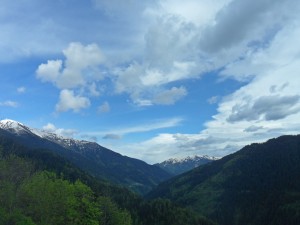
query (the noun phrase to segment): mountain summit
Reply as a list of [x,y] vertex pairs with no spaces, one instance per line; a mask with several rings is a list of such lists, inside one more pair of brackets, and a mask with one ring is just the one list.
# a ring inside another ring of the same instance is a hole
[[5,119],[0,121],[0,128],[8,131],[12,133],[19,134],[19,135],[27,133],[32,133],[30,129],[31,128],[29,128],[23,124],[19,122],[13,120],[7,119]]
[[121,155],[96,143],[82,140],[77,140],[60,136],[56,134],[41,130],[30,128],[19,122],[12,120],[6,119],[0,121],[0,137],[12,139],[18,143],[30,148],[34,148],[38,151],[47,150],[59,155],[73,163],[83,170],[96,177],[110,181],[119,184],[123,185],[139,193],[143,194],[151,190],[155,186],[161,182],[171,177],[171,175],[157,166],[150,165],[140,160]]
[[209,163],[218,159],[220,158],[215,157],[211,157],[206,155],[202,156],[195,155],[195,156],[183,158],[182,159],[174,158],[169,159],[160,163],[154,164],[157,166],[174,175],[176,175],[181,174],[197,167],[204,164]]

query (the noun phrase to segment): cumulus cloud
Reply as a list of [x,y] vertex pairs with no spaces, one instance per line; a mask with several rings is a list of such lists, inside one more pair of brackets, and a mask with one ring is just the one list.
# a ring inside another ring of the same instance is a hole
[[37,76],[37,78],[41,79],[44,82],[51,82],[55,84],[58,80],[61,75],[60,76],[60,71],[62,68],[62,60],[48,60],[46,64],[40,64],[36,72]]
[[59,100],[56,106],[56,111],[63,112],[70,110],[70,109],[77,113],[81,109],[89,107],[91,103],[89,98],[85,96],[74,95],[74,90],[78,90],[82,95],[96,97],[100,95],[100,92],[97,86],[97,82],[103,79],[105,77],[99,69],[99,67],[104,61],[104,57],[100,49],[97,44],[90,44],[85,46],[78,42],[71,42],[67,48],[63,50],[63,55],[65,56],[65,60],[49,60],[45,63],[41,64],[36,71],[37,78],[44,82],[52,82],[57,88],[61,89]]
[[[210,155],[223,156],[239,149],[248,144],[255,142],[262,142],[274,137],[287,134],[298,134],[300,131],[300,105],[299,92],[300,80],[298,75],[300,70],[299,55],[300,47],[296,44],[300,33],[300,27],[298,22],[294,21],[293,23],[287,24],[276,33],[276,35],[268,40],[268,45],[256,48],[250,51],[241,58],[227,65],[221,72],[221,76],[231,77],[237,80],[247,80],[241,88],[226,96],[222,96],[217,106],[217,112],[212,118],[203,125],[206,127],[197,134],[176,134],[168,133],[160,134],[145,141],[133,144],[128,144],[121,147],[115,146],[121,152],[127,152],[140,157],[149,162],[160,162],[162,157],[166,159],[175,156],[184,156],[192,154],[206,154]],[[249,75],[253,77],[250,80],[246,79]]]
[[251,121],[260,119],[262,116],[266,120],[277,120],[282,119],[292,114],[299,112],[300,106],[298,105],[300,97],[299,95],[291,96],[281,96],[275,95],[273,96],[264,96],[260,97],[254,102],[252,106],[248,104],[246,105],[237,105],[233,106],[232,110],[232,114],[226,119],[230,122],[234,122],[244,120]]
[[72,137],[79,132],[75,131],[77,130],[71,129],[57,128],[54,124],[50,123],[47,123],[46,125],[42,127],[42,131],[43,130],[47,132],[54,133],[58,135],[60,135],[64,137]]
[[[173,89],[172,91],[168,90],[167,85],[173,82],[198,76],[204,70],[199,67],[195,60],[197,54],[194,44],[192,44],[196,34],[196,28],[193,24],[186,22],[181,18],[177,16],[169,16],[165,15],[158,18],[152,26],[150,26],[145,35],[145,47],[143,60],[139,62],[133,61],[126,67],[121,68],[115,72],[116,77],[115,88],[117,93],[128,93],[133,101],[133,102],[138,104],[148,102],[147,104],[162,104],[159,100],[160,94],[162,91],[164,96],[176,91]],[[183,93],[183,88],[179,88],[181,92],[181,97],[185,96],[187,92]],[[181,98],[177,98],[174,103]]]
[[98,113],[106,113],[110,111],[110,106],[108,102],[104,102],[103,104],[98,107]]
[[103,62],[104,58],[102,53],[100,49],[97,44],[92,44],[84,46],[80,43],[76,42],[77,43],[70,43],[67,49],[63,49],[63,53],[66,58],[64,62],[61,60],[48,60],[46,64],[41,64],[38,68],[36,72],[38,78],[45,82],[51,82],[59,88],[62,89],[68,88],[68,89],[86,85],[91,81],[102,79],[103,77],[101,73],[97,67]]
[[[188,87],[180,86],[179,81],[197,79],[209,72],[218,73],[220,80],[231,78],[240,82],[241,87],[226,96],[212,97],[207,102],[217,105],[216,114],[204,124],[204,129],[195,134],[160,134],[144,142],[125,147],[154,161],[155,153],[166,156],[186,152],[195,152],[218,155],[222,155],[251,142],[262,141],[280,134],[292,134],[300,132],[299,95],[300,80],[299,47],[300,26],[299,17],[300,3],[292,0],[283,1],[257,0],[181,1],[177,0],[151,1],[93,1],[95,6],[117,23],[110,24],[107,34],[114,33],[114,37],[108,36],[104,38],[103,53],[96,44],[85,46],[78,43],[71,44],[63,52],[65,59],[50,60],[38,68],[37,76],[41,81],[54,83],[59,89],[72,89],[71,99],[81,100],[81,104],[57,104],[60,111],[79,110],[88,106],[91,102],[87,97],[97,96],[108,93],[101,90],[98,83],[104,76],[114,89],[114,94],[127,94],[133,103],[141,106],[159,104],[174,104],[185,97],[189,92]],[[143,132],[160,126],[135,127],[110,131],[100,134],[118,134],[123,135],[128,133]],[[106,74],[99,73],[99,65],[109,62]],[[104,33],[97,33],[96,38],[103,37]],[[126,26],[118,21],[126,20]],[[104,61],[104,51],[108,60]]]
[[56,128],[54,124],[50,123],[46,124],[48,125],[43,126],[43,128],[42,129],[49,132],[55,132]]
[[90,106],[90,101],[88,98],[80,96],[81,95],[75,95],[73,91],[65,89],[60,92],[60,94],[59,101],[56,106],[56,111],[59,112],[64,112],[69,110],[73,110],[74,112],[78,112],[82,109],[87,108]]
[[0,106],[3,106],[17,108],[19,105],[19,103],[14,101],[8,100],[6,100],[8,101],[0,102]]
[[[202,40],[202,46],[208,51],[214,52],[229,48],[240,43],[241,42],[250,41],[254,36],[261,37],[263,36],[261,32],[265,32],[265,28],[270,24],[264,24],[269,22],[270,20],[265,18],[270,16],[270,12],[273,13],[272,9],[274,9],[280,1],[272,1],[268,0],[256,1],[245,0],[245,1],[234,0],[221,10],[216,16],[215,20],[215,24],[207,28]],[[264,29],[260,30],[261,25]]]
[[[226,68],[220,73],[225,77],[232,77],[241,81],[248,81],[253,78],[257,71],[263,69],[265,65],[258,65],[248,70],[236,67],[241,67],[240,61],[244,61],[244,67],[250,64],[245,59],[264,50],[273,39],[281,30],[285,23],[294,19],[295,12],[288,13],[286,4],[290,6],[291,2],[273,1],[268,0],[258,1],[217,1],[208,2],[190,0],[186,2],[172,1],[161,2],[161,10],[157,10],[156,18],[146,30],[143,57],[138,60],[133,60],[126,64],[127,66],[118,69],[115,74],[116,78],[115,85],[117,93],[128,93],[133,101],[138,104],[147,105],[156,104],[153,100],[157,94],[152,90],[158,87],[166,89],[166,85],[172,82],[201,77],[206,72]],[[203,17],[199,16],[199,8],[204,9]],[[238,69],[241,74],[236,74]]]
[[[109,81],[114,87],[117,94],[127,93],[134,104],[145,105],[162,104],[158,99],[160,93],[170,93],[169,87],[172,82],[201,77],[206,72],[226,67],[223,73],[224,76],[233,76],[242,80],[242,76],[233,75],[229,70],[237,67],[231,63],[238,61],[246,55],[263,48],[278,32],[283,21],[288,21],[293,16],[287,13],[284,4],[279,1],[273,2],[268,0],[260,1],[231,1],[227,0],[217,1],[196,1],[190,0],[186,2],[174,1],[147,1],[143,2],[133,1],[121,3],[117,1],[103,1],[93,0],[94,5],[100,10],[107,12],[110,16],[115,15],[123,19],[130,16],[126,23],[137,28],[133,36],[128,30],[127,36],[135,43],[126,58],[110,65],[108,73]],[[83,46],[79,43],[72,43],[63,52],[66,60],[50,60],[46,63],[40,65],[37,71],[37,77],[43,81],[51,82],[61,89],[74,89],[79,87],[87,89],[86,95],[95,96],[100,95],[97,82],[105,76],[99,69],[99,65],[104,63],[103,53],[96,44]],[[106,52],[110,62],[114,61],[117,55]],[[270,20],[275,13],[281,17],[275,20]],[[250,72],[242,75],[248,78],[254,74]],[[174,103],[186,95],[182,94],[180,98],[174,98]],[[273,33],[270,37],[266,37],[266,33]],[[139,12],[138,14],[130,12]]]

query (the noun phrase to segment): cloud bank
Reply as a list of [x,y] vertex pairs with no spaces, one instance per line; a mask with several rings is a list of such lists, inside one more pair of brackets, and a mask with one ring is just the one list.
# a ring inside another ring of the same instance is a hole
[[[79,5],[73,13],[80,13],[82,22],[77,19],[61,20],[63,13],[68,13],[66,3],[55,1],[45,11],[31,10],[25,4],[17,5],[10,1],[4,1],[3,6],[23,7],[22,13],[32,12],[31,19],[25,18],[22,27],[8,20],[7,24],[1,23],[2,27],[0,38],[0,53],[12,52],[11,59],[0,58],[1,62],[31,55],[41,55],[50,57],[37,67],[36,76],[40,81],[53,84],[58,91],[55,109],[58,113],[69,112],[80,112],[96,104],[96,112],[112,112],[107,96],[125,96],[129,103],[142,108],[160,105],[171,107],[186,99],[191,93],[185,82],[198,80],[213,73],[217,75],[220,83],[230,79],[240,82],[242,86],[225,96],[212,96],[207,103],[216,106],[216,112],[197,133],[158,133],[150,139],[125,146],[111,146],[125,154],[138,155],[148,161],[155,161],[157,156],[164,157],[195,153],[221,156],[233,151],[253,141],[263,141],[270,137],[285,134],[294,134],[300,132],[299,114],[300,108],[299,78],[300,64],[300,48],[298,43],[300,34],[300,3],[292,0],[235,0],[205,1],[188,0],[183,2],[178,0],[135,1],[104,1],[92,0],[89,4]],[[135,132],[143,132],[154,128],[150,126],[147,128],[135,127],[128,129],[120,129],[118,135]],[[12,18],[16,16],[14,12],[2,10],[5,18]],[[39,9],[37,0],[29,0],[33,9]],[[31,33],[24,28],[33,21],[38,21],[32,27]],[[15,107],[16,103],[7,101],[0,105]],[[100,135],[111,139],[113,131]],[[44,14],[43,20],[37,20],[39,12]],[[55,11],[55,16],[50,16]]]

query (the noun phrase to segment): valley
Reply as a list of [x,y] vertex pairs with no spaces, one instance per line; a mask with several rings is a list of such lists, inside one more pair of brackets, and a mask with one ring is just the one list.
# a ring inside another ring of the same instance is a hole
[[[108,215],[111,221],[103,224],[132,224],[136,225],[169,224],[195,224],[211,225],[215,224],[226,225],[252,224],[263,225],[297,224],[300,220],[299,214],[300,190],[300,136],[282,136],[263,143],[249,145],[234,153],[219,159],[206,156],[196,156],[183,159],[170,159],[159,165],[150,165],[142,161],[121,155],[92,142],[80,141],[33,129],[26,126],[19,122],[4,119],[0,124],[1,174],[0,188],[4,194],[8,191],[7,185],[14,187],[15,195],[22,192],[26,182],[36,182],[35,189],[43,182],[52,182],[64,184],[65,188],[74,189],[81,185],[90,193],[89,204],[93,205],[95,212],[104,212]],[[2,196],[0,201],[4,204],[0,211],[7,220],[18,221],[29,221],[28,224],[41,224],[37,221],[47,218],[39,211],[26,211],[21,204],[30,204],[22,201],[23,197],[15,199],[7,199]],[[13,202],[14,213],[10,214],[7,210],[9,200]],[[104,219],[96,213],[92,220],[96,223]],[[27,198],[40,198],[28,189]],[[57,216],[52,210],[53,216],[47,217],[49,221],[56,221]],[[61,192],[60,187],[55,187],[54,192]],[[69,198],[73,198],[71,193],[66,192]],[[168,166],[172,171],[162,169]],[[53,203],[53,210],[58,203]],[[181,170],[180,174],[173,173]],[[48,222],[53,224],[58,222]]]

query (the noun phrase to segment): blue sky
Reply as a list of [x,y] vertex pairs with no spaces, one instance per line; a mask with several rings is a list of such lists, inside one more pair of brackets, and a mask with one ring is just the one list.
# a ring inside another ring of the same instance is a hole
[[73,138],[91,140],[122,154],[141,159],[152,164],[173,157],[183,157],[197,154],[201,155],[222,156],[229,154],[252,142],[259,142],[285,134],[298,134],[300,130],[300,14],[300,2],[291,0],[156,0],[152,1],[124,0],[102,0],[80,1],[62,0],[44,1],[37,0],[17,1],[1,0],[0,19],[0,117],[19,121],[31,127],[43,129]]

